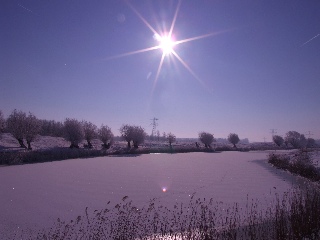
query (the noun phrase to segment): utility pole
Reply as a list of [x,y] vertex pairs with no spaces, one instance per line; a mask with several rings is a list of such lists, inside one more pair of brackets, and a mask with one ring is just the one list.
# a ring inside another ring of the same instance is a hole
[[158,124],[156,121],[160,120],[154,117],[153,119],[149,119],[152,121],[150,125],[152,125],[152,131],[151,136],[153,141],[153,137],[156,131],[156,126],[157,128]]

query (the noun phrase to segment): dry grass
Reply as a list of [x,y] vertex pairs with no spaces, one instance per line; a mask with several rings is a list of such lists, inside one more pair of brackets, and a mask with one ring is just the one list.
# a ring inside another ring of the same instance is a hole
[[91,213],[86,209],[84,214],[67,223],[59,220],[52,228],[39,231],[36,236],[23,237],[23,239],[119,239],[142,239],[146,240],[153,239],[202,239],[206,240],[215,239],[250,239],[255,240],[266,239],[270,240],[299,239],[320,239],[320,195],[318,190],[312,189],[305,191],[297,189],[287,193],[280,199],[277,195],[275,202],[263,211],[258,210],[261,204],[257,201],[248,201],[246,206],[243,210],[236,204],[228,207],[221,203],[214,202],[210,199],[198,199],[193,195],[188,205],[177,203],[171,208],[167,208],[154,199],[145,207],[138,209],[126,195],[119,204],[114,205],[108,204],[106,209],[96,210]]

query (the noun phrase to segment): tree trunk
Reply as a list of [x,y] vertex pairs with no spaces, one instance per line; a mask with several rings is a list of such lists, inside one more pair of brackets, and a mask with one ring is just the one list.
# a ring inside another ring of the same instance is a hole
[[134,142],[133,145],[134,143],[134,148],[138,149],[136,148],[138,148],[138,144]]
[[71,148],[75,148],[79,149],[79,145],[74,143],[71,143],[70,148],[73,149]]
[[102,146],[103,148],[108,149],[110,148],[111,144],[109,143],[103,143]]
[[232,147],[237,148],[235,144],[233,144],[234,146]]
[[93,148],[93,146],[90,140],[87,140],[88,148],[91,148],[89,149]]
[[129,140],[128,142],[128,146],[127,144],[128,148],[131,148],[131,145]]
[[20,145],[20,147],[27,149],[26,145],[24,144],[23,139],[17,139]]
[[31,141],[27,141],[28,149],[28,150],[32,150],[31,143]]

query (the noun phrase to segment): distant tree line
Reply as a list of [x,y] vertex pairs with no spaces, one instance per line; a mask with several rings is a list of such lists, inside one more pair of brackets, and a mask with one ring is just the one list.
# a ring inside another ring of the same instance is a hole
[[[171,148],[177,137],[172,133],[163,132],[162,136],[158,130],[155,136],[148,136],[142,126],[123,124],[119,130],[121,137],[115,137],[110,127],[103,125],[99,128],[91,122],[83,120],[84,121],[78,121],[77,119],[67,118],[62,122],[51,120],[39,120],[34,114],[22,112],[15,109],[6,120],[0,110],[0,133],[7,132],[11,133],[22,148],[32,150],[31,144],[35,139],[39,135],[45,136],[62,137],[70,142],[70,148],[79,148],[79,144],[85,139],[86,143],[84,147],[89,148],[93,148],[92,140],[96,139],[100,139],[102,143],[102,148],[107,149],[111,147],[115,140],[123,140],[127,142],[127,148],[137,148],[147,140],[167,141]],[[295,131],[288,131],[284,138],[278,135],[273,135],[273,142],[280,147],[284,145],[287,147],[298,148],[310,148],[316,146],[316,141],[312,138],[307,138],[302,134]],[[216,141],[212,133],[201,131],[198,136],[199,141],[203,144],[205,148],[211,148],[211,144]],[[237,149],[236,143],[237,145],[240,141],[239,136],[235,133],[230,133],[226,139]],[[200,147],[197,141],[195,146]]]
[[305,134],[301,134],[298,132],[294,131],[290,131],[286,133],[284,138],[279,135],[274,135],[272,139],[275,144],[279,147],[280,147],[284,145],[287,147],[291,147],[295,149],[301,148],[299,149],[308,148],[312,148],[317,146],[315,139],[311,138],[307,138],[303,135]]

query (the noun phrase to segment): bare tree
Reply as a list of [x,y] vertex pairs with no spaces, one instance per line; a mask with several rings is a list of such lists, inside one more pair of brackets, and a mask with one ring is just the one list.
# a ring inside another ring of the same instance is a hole
[[144,129],[140,126],[131,126],[132,130],[132,139],[134,146],[134,148],[138,148],[139,145],[143,143],[147,134],[146,133]]
[[70,148],[79,148],[79,144],[84,138],[84,133],[82,123],[75,119],[71,119],[67,118],[64,122],[64,125],[65,139],[71,142]]
[[274,143],[279,147],[284,143],[284,139],[280,136],[278,135],[274,135],[272,138]]
[[167,139],[170,145],[170,147],[172,147],[172,143],[176,141],[176,136],[170,132],[170,133],[167,134]]
[[131,146],[130,142],[132,141],[133,137],[133,130],[132,126],[128,125],[129,124],[125,124],[121,126],[120,131],[119,129],[122,139],[126,141],[128,145],[128,148],[132,147]]
[[234,148],[236,148],[236,145],[240,140],[237,134],[233,133],[230,133],[228,137],[228,141],[233,144]]
[[40,132],[41,128],[41,123],[36,117],[36,116],[29,112],[29,113],[25,120],[25,138],[28,145],[28,149],[31,150],[32,150],[31,143],[36,137]]
[[108,126],[104,125],[102,125],[98,130],[98,135],[99,139],[103,142],[102,146],[107,149],[109,149],[113,142],[113,138],[114,136],[111,130]]
[[199,135],[199,139],[204,145],[205,143],[205,147],[208,148],[208,147],[211,148],[210,144],[214,141],[214,139],[213,134],[212,134],[205,132],[200,132]]
[[2,112],[0,109],[0,134],[4,132],[5,126],[5,120]]
[[88,148],[92,148],[93,146],[91,142],[97,135],[97,126],[90,122],[86,121],[82,121],[83,129],[84,133],[84,137],[87,142],[88,146]]
[[286,133],[285,141],[290,144],[291,144],[293,148],[302,148],[306,147],[307,144],[307,140],[304,135],[299,133],[295,131],[290,131]]
[[7,125],[8,131],[12,134],[14,138],[16,138],[18,142],[22,148],[27,148],[23,141],[23,139],[26,133],[26,128],[25,124],[27,116],[25,112],[19,111],[15,109],[9,116],[7,120]]

